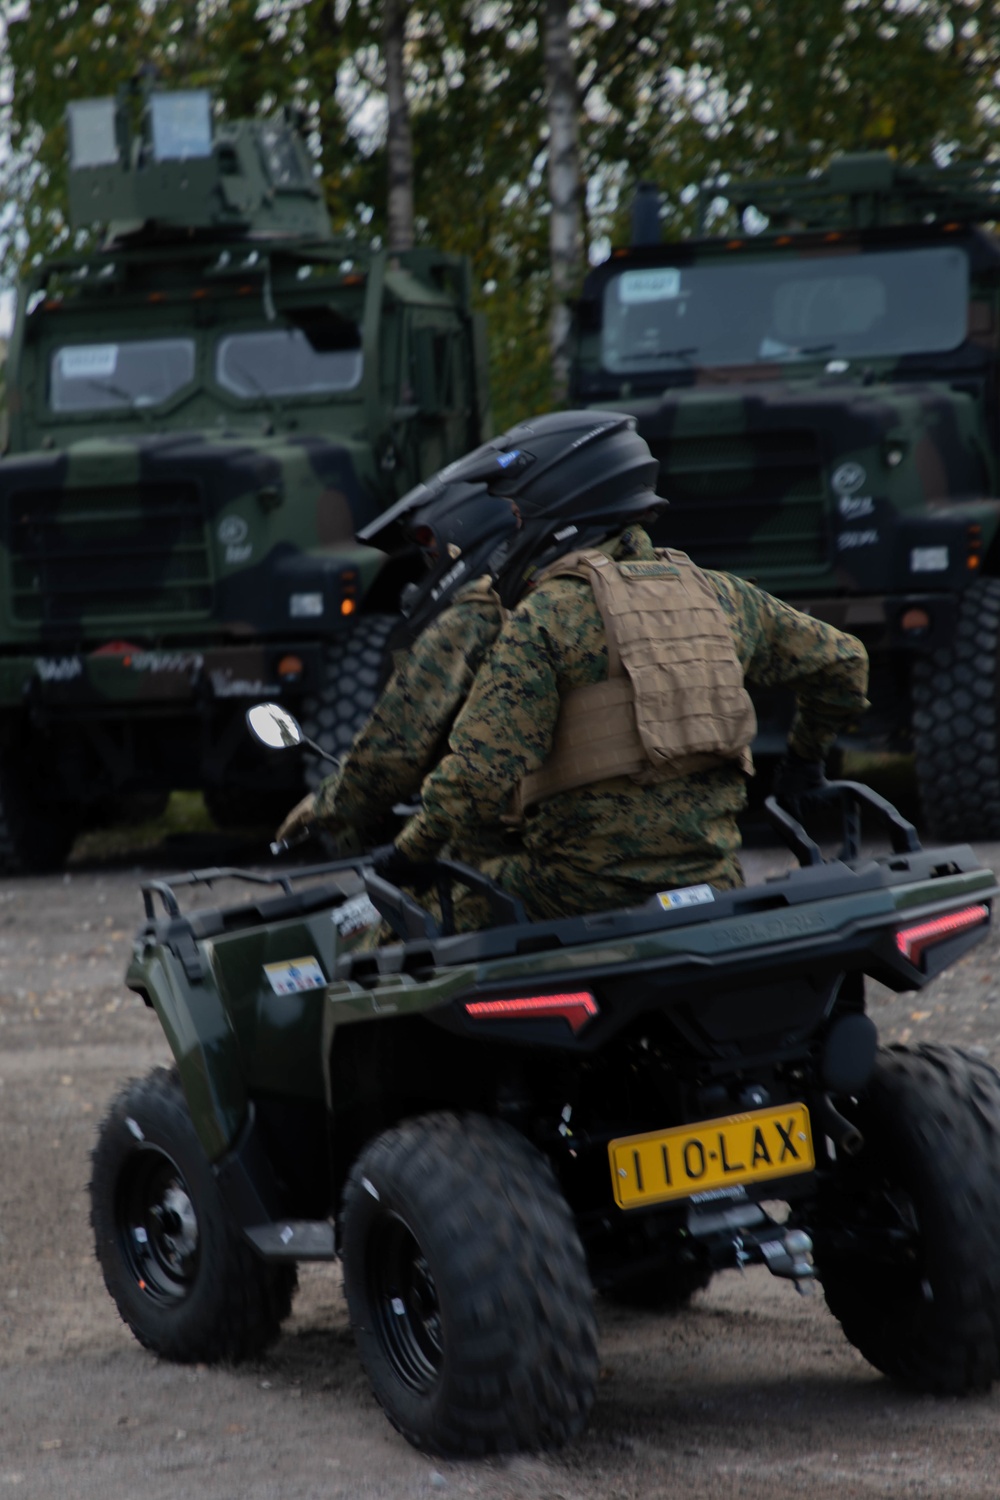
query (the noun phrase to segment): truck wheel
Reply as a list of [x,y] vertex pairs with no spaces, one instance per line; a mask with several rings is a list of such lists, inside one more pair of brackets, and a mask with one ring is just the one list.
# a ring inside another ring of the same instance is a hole
[[596,1329],[588,1271],[574,1221],[545,1158],[509,1126],[477,1115],[432,1114],[385,1132],[366,1147],[350,1173],[343,1200],[342,1239],[345,1291],[360,1354],[376,1396],[393,1425],[418,1449],[454,1457],[557,1446],[581,1431],[593,1400],[597,1373]]
[[[301,719],[304,732],[332,755],[341,758],[349,749],[355,736],[370,715],[387,677],[387,641],[398,620],[398,616],[373,614],[360,616],[351,628],[326,648],[322,684],[318,692],[303,698]],[[331,772],[330,763],[311,756],[304,761],[305,778],[310,790],[315,790]]]
[[939,839],[1000,838],[1000,579],[982,577],[971,584],[961,597],[953,640],[925,657],[914,660],[912,675],[914,744],[917,777],[923,812],[930,834]]
[[850,1341],[875,1368],[916,1390],[953,1395],[986,1390],[1000,1372],[1000,1076],[988,1065],[953,1048],[925,1045],[912,1051],[899,1047],[881,1050],[875,1077],[851,1112],[866,1140],[860,1156],[843,1164],[823,1217],[831,1226],[831,1249],[817,1237],[816,1259],[828,1304]]
[[68,804],[45,801],[43,794],[30,777],[20,756],[9,750],[0,751],[0,871],[7,874],[42,873],[59,869],[63,866],[83,822],[79,810]]
[[144,1079],[132,1081],[117,1097],[102,1125],[92,1157],[91,1222],[105,1284],[123,1319],[141,1344],[163,1357],[180,1362],[238,1361],[262,1352],[277,1336],[282,1321],[289,1313],[298,1275],[294,1266],[268,1266],[253,1253],[229,1218],[194,1130],[177,1073],[157,1067]]
[[209,815],[220,830],[251,828],[274,829],[279,825],[295,801],[294,793],[281,793],[253,791],[247,789],[215,786],[204,789],[203,798]]

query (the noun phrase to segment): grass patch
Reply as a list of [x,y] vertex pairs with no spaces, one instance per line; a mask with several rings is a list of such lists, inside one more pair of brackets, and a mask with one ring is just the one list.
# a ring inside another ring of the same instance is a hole
[[177,836],[215,832],[215,827],[200,792],[175,791],[170,794],[165,809],[157,816],[88,830],[77,838],[73,848],[72,861],[100,860],[154,849]]

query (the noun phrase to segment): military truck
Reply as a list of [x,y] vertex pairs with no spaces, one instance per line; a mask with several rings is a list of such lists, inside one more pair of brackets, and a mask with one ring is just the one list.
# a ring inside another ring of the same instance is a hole
[[[739,231],[662,244],[656,190],[646,185],[637,196],[631,243],[588,274],[575,319],[572,396],[578,403],[629,409],[662,463],[660,490],[671,502],[657,529],[657,540],[682,547],[704,566],[730,570],[863,639],[872,659],[871,709],[849,742],[861,747],[914,750],[926,822],[943,837],[1000,837],[1000,240],[981,226],[1000,217],[1000,182],[993,167],[908,168],[883,153],[839,157],[814,176],[762,182],[715,181],[702,187],[702,208],[737,212]],[[776,751],[784,741],[785,704],[761,698],[759,752]]]
[[248,744],[243,717],[248,703],[271,696],[296,709],[313,737],[336,754],[346,748],[375,697],[407,564],[355,543],[354,533],[408,488],[489,434],[484,332],[471,308],[469,267],[463,259],[424,247],[396,254],[333,234],[308,152],[290,116],[220,124],[206,92],[145,90],[68,106],[70,215],[74,226],[107,225],[99,248],[46,260],[21,285],[7,366],[8,450],[0,468],[0,869],[36,871],[62,862],[79,827],[128,795],[200,787],[217,821],[276,814],[302,792],[300,768],[284,772]]

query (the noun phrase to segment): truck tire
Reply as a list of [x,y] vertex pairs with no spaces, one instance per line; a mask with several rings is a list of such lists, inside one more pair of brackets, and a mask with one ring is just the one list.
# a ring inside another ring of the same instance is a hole
[[387,1417],[409,1442],[421,1450],[455,1457],[559,1446],[582,1430],[593,1400],[597,1374],[596,1326],[586,1262],[574,1221],[546,1159],[508,1125],[476,1115],[433,1114],[412,1120],[372,1140],[354,1165],[345,1190],[341,1225],[345,1291],[362,1362]]
[[[1000,1076],[990,1066],[953,1048],[925,1045],[911,1051],[900,1046],[881,1050],[874,1079],[851,1112],[866,1141],[860,1154],[839,1168],[833,1194],[833,1230],[854,1230],[856,1243],[828,1253],[817,1238],[816,1260],[828,1305],[850,1341],[875,1368],[917,1391],[953,1395],[987,1390],[1000,1371]],[[864,1236],[887,1228],[900,1235],[896,1251],[875,1256]]]
[[917,778],[924,818],[931,836],[943,839],[1000,838],[1000,579],[982,578],[969,585],[960,601],[953,639],[926,657],[915,659],[912,672],[913,730]]
[[79,810],[69,804],[45,801],[41,788],[36,787],[19,752],[7,749],[0,752],[0,872],[6,874],[43,873],[61,869],[83,822]]
[[295,1266],[269,1266],[255,1255],[228,1215],[195,1132],[176,1071],[157,1068],[143,1079],[133,1081],[119,1094],[102,1124],[92,1156],[91,1217],[97,1255],[109,1293],[137,1340],[160,1356],[178,1362],[236,1362],[260,1353],[277,1337],[282,1320],[288,1315],[297,1279]]
[[224,787],[216,786],[204,789],[203,797],[207,811],[218,828],[223,831],[248,828],[277,828],[295,801],[294,794],[253,791],[240,787]]
[[[322,684],[317,692],[303,699],[301,719],[304,732],[330,754],[340,758],[348,751],[357,733],[369,717],[388,676],[387,642],[399,618],[393,615],[373,614],[360,616],[350,629],[326,647]],[[308,788],[313,791],[331,774],[330,762],[312,757],[305,758],[304,769]]]

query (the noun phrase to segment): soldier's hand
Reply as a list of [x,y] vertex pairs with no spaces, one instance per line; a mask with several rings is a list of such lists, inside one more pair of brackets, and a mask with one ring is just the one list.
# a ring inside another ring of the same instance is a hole
[[403,885],[421,891],[428,889],[434,882],[435,868],[433,862],[412,860],[392,843],[377,847],[371,851],[371,865],[374,874],[394,886]]
[[808,760],[789,750],[778,762],[772,784],[772,792],[778,802],[784,805],[793,804],[811,796],[822,793],[828,785],[822,760]]
[[309,792],[288,814],[276,832],[275,839],[276,843],[287,843],[293,838],[306,833],[315,820],[315,795]]

